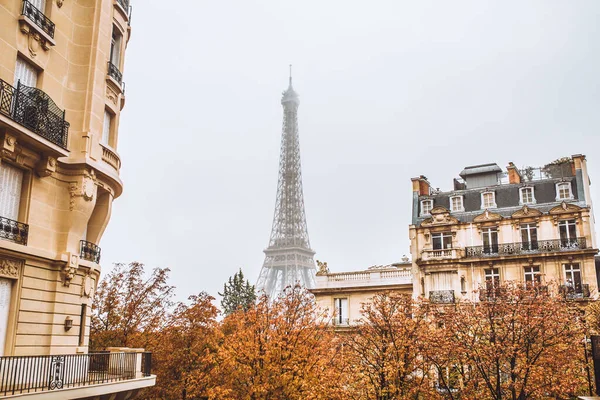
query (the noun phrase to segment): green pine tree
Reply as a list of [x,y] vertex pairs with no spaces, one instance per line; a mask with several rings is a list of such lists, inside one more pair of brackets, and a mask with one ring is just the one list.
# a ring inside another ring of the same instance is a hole
[[223,293],[217,293],[222,297],[221,306],[225,315],[228,315],[240,309],[246,311],[255,304],[256,298],[255,287],[248,282],[248,280],[244,280],[244,276],[241,269],[234,276],[229,278],[228,282],[224,284],[224,288]]

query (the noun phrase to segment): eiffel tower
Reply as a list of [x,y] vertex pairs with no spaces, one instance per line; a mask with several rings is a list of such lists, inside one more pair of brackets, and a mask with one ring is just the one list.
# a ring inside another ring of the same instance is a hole
[[275,209],[270,239],[268,248],[264,250],[265,258],[256,286],[258,291],[262,291],[271,298],[275,298],[288,286],[292,286],[298,283],[305,288],[313,288],[315,284],[315,274],[316,270],[313,258],[315,252],[311,249],[308,235],[304,205],[302,182],[297,112],[299,104],[299,97],[292,87],[291,66],[288,89],[283,92],[281,102],[284,111],[279,168],[279,174]]

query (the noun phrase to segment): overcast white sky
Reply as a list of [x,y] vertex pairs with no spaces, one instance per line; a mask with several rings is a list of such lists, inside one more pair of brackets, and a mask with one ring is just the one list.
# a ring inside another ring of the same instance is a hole
[[126,107],[122,113],[118,150],[123,162],[124,194],[114,202],[112,218],[102,242],[104,272],[112,262],[138,260],[150,267],[169,266],[179,300],[205,289],[215,297],[225,281],[241,267],[252,283],[257,279],[269,237],[275,201],[282,116],[280,97],[287,84],[288,64],[294,64],[294,86],[301,98],[299,117],[305,203],[310,240],[319,260],[327,261],[332,271],[353,270],[400,260],[409,250],[408,227],[411,215],[411,176],[426,175],[434,187],[448,190],[463,166],[496,161],[504,169],[510,160],[519,165],[541,165],[560,157],[583,152],[588,157],[594,200],[600,203],[600,0],[482,1],[456,1],[250,0],[198,1],[133,0],[132,37],[128,47],[124,77],[127,84]]

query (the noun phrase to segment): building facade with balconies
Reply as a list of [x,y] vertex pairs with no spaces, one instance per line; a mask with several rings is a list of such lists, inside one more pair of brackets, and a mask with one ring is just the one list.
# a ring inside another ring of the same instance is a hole
[[363,303],[368,303],[373,296],[380,293],[390,292],[412,294],[412,283],[411,264],[407,257],[401,262],[388,265],[374,266],[364,270],[345,272],[330,272],[326,263],[319,263],[319,270],[316,276],[316,287],[310,290],[315,296],[316,302],[320,309],[327,310],[330,323],[339,331],[350,330],[362,317],[361,308]]
[[120,392],[120,396],[155,383],[149,371],[150,355],[139,350],[115,349],[107,353],[88,353],[88,343],[92,297],[100,275],[101,250],[99,244],[110,218],[112,201],[121,195],[123,187],[119,174],[121,163],[117,150],[120,113],[126,102],[122,77],[125,49],[131,33],[129,0],[5,0],[0,5],[0,397],[27,392],[23,397],[66,398],[101,398]]
[[498,285],[507,281],[546,289],[550,283],[563,295],[573,299],[588,299],[597,293],[595,258],[597,250],[590,184],[585,155],[576,155],[554,161],[541,168],[518,168],[511,162],[504,172],[496,163],[466,167],[454,181],[454,188],[450,191],[433,190],[424,176],[412,179],[413,195],[412,223],[409,228],[414,278],[413,296],[426,298],[436,303],[452,303],[460,299],[475,299],[493,296]]

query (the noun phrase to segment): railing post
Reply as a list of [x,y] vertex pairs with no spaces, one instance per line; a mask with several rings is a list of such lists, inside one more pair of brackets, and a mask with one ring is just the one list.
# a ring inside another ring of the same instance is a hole
[[15,120],[17,120],[17,111],[19,103],[20,91],[20,84],[21,86],[20,78],[17,82],[16,92],[14,98],[14,106],[12,112],[12,118]]

